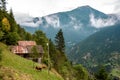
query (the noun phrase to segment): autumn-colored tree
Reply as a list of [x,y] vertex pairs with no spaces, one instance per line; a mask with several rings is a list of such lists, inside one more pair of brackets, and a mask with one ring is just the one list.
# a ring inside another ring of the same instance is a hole
[[10,24],[7,18],[5,16],[2,20],[2,30],[7,33],[8,32],[10,31]]

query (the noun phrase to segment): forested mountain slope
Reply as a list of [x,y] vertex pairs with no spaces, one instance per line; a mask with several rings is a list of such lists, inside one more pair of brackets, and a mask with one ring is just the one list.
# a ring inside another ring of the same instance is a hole
[[88,67],[92,67],[97,65],[100,64],[108,64],[112,66],[120,65],[120,36],[119,38],[120,34],[120,24],[117,24],[117,25],[109,27],[103,28],[101,31],[97,32],[94,34],[90,36],[86,39],[81,42],[72,48],[68,56],[70,60],[74,62],[75,63],[80,63]]

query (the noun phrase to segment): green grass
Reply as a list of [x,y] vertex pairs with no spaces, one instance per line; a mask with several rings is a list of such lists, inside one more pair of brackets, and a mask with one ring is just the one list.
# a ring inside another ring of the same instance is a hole
[[114,69],[113,69],[111,73],[113,76],[116,76],[120,78],[120,69],[116,69],[118,68]]
[[[22,74],[22,73],[30,75],[32,78],[32,80],[63,80],[63,79],[57,76],[53,73],[51,71],[48,75],[48,73],[47,69],[41,70],[43,71],[38,71],[33,68],[33,62],[30,60],[25,59],[10,52],[7,46],[2,43],[0,43],[0,47],[3,51],[2,56],[2,63],[1,61],[2,65],[2,66],[12,68],[10,69],[14,69]],[[38,65],[36,62],[35,65]]]

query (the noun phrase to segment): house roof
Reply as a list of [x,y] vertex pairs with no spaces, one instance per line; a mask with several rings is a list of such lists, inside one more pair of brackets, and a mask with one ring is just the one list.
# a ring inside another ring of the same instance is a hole
[[27,48],[22,46],[11,46],[11,50],[13,53],[20,54],[27,54],[28,52]]
[[[37,45],[36,47],[35,45],[36,49],[38,52],[39,53],[44,53],[44,51],[41,45]],[[34,46],[28,46],[26,47],[29,53],[32,53],[32,49]]]
[[37,53],[44,53],[43,47],[40,45],[36,45],[36,42],[34,41],[18,41],[18,46],[10,46],[10,48],[13,53],[20,54],[25,54],[32,53],[32,49],[34,45],[35,46],[37,51],[39,52]]
[[26,46],[24,47],[29,46],[35,46],[36,44],[36,42],[34,41],[18,41],[18,45],[21,46]]
[[[10,48],[13,53],[20,54],[25,54],[32,53],[32,50],[33,46],[11,46]],[[37,53],[44,53],[44,51],[41,45],[36,45],[38,46],[35,46],[37,51],[39,52]]]

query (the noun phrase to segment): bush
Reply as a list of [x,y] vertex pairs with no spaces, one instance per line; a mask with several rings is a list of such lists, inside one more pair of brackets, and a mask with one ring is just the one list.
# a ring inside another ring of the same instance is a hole
[[96,79],[101,80],[107,80],[108,76],[108,74],[106,70],[105,71],[105,67],[101,66],[103,67],[100,67],[99,71],[95,74]]

